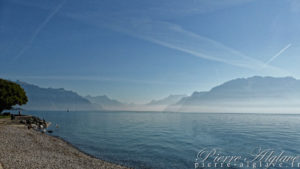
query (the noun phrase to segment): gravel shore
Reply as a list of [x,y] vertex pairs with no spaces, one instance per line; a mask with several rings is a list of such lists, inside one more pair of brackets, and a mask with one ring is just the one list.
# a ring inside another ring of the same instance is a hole
[[81,152],[61,139],[44,134],[34,130],[28,130],[25,126],[21,125],[0,125],[0,169],[21,169],[80,169],[120,169],[127,168],[122,166],[114,164],[101,160],[91,157]]

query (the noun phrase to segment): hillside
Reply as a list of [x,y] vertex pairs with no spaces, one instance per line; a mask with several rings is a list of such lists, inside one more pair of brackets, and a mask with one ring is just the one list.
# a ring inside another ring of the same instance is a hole
[[15,82],[22,86],[26,92],[27,95],[29,100],[27,104],[21,107],[24,109],[33,110],[64,110],[62,111],[71,110],[95,110],[95,107],[86,99],[80,96],[76,93],[75,92],[66,90],[62,88],[58,89],[50,88],[43,88],[27,83],[19,81]]
[[277,78],[271,77],[263,77],[256,76],[248,78],[241,78],[232,80],[213,88],[209,91],[201,92],[194,92],[191,96],[183,98],[178,102],[168,107],[165,111],[201,112],[252,112],[256,113],[263,112],[295,112],[299,110],[300,102],[300,81],[290,77]]
[[89,96],[84,97],[97,107],[102,108],[106,110],[120,110],[125,109],[125,105],[117,100],[112,99],[105,95],[101,96],[91,96],[87,95]]

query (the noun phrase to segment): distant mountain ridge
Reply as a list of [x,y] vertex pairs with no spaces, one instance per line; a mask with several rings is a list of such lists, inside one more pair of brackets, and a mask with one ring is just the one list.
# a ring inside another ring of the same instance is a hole
[[154,111],[199,112],[218,112],[241,113],[245,112],[250,113],[259,113],[263,112],[272,113],[276,112],[281,113],[300,113],[300,80],[290,77],[265,77],[255,76],[248,78],[240,78],[228,81],[220,85],[215,87],[208,91],[196,92],[189,96],[183,95],[171,95],[165,98],[158,100],[153,100],[146,104],[128,104],[112,99],[105,95],[99,96],[89,96],[83,97],[74,92],[63,89],[43,88],[34,85],[19,81],[17,81],[25,90],[30,101],[24,106],[22,108],[30,110],[93,110],[148,111]]
[[64,110],[62,111],[71,110],[94,110],[96,109],[94,105],[92,105],[92,103],[86,99],[80,96],[76,93],[72,91],[68,91],[62,88],[58,89],[50,88],[43,88],[27,83],[19,81],[15,82],[18,83],[25,90],[29,100],[27,104],[23,106],[22,107],[22,108],[30,110]]
[[280,78],[255,76],[248,78],[242,78],[231,80],[213,88],[209,91],[203,92],[194,92],[191,96],[183,98],[175,104],[169,106],[166,111],[201,112],[252,112],[250,111],[260,112],[288,111],[298,111],[300,107],[300,81],[290,77],[284,77]]
[[88,95],[88,96],[84,97],[97,107],[104,108],[102,109],[109,110],[120,110],[125,109],[125,104],[122,103],[117,100],[111,99],[107,96],[106,95],[100,96],[93,96]]
[[56,89],[52,88],[43,88],[35,85],[20,81],[15,81],[25,90],[29,100],[27,104],[20,107],[29,110],[50,110],[57,111],[78,110],[76,111],[85,110],[98,110],[121,111],[163,111],[169,104],[173,104],[177,102],[182,97],[187,95],[171,95],[163,99],[159,100],[154,100],[148,104],[126,104],[114,99],[112,99],[105,95],[99,96],[89,96],[89,95],[85,97],[81,96],[75,92],[63,89],[63,88]]
[[176,103],[184,97],[187,97],[187,95],[169,95],[168,97],[158,100],[153,100],[146,105],[168,105]]

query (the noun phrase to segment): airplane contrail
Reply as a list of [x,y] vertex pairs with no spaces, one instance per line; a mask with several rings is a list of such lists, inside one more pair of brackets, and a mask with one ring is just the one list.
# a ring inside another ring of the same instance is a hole
[[269,65],[269,64],[284,52],[293,45],[291,44],[289,44],[282,49],[276,54],[272,57],[266,62],[265,61],[265,66]]
[[28,42],[20,51],[14,58],[14,62],[16,60],[24,54],[32,45],[32,44],[40,32],[47,24],[53,17],[63,6],[66,1],[67,0],[64,0],[59,4],[57,6],[47,17],[37,28],[32,36]]
[[[183,52],[192,56],[208,60],[215,61],[239,67],[250,69],[257,71],[261,70],[263,68],[269,72],[275,72],[286,75],[287,74],[291,74],[280,68],[268,65],[264,62],[246,55],[237,50],[231,48],[219,42],[214,40],[189,31],[184,29],[179,25],[174,24],[169,22],[146,19],[127,17],[122,17],[118,19],[114,19],[101,15],[89,14],[91,15],[77,15],[68,13],[66,16],[101,28],[105,27],[115,31],[119,32],[141,39],[172,49]],[[92,19],[99,21],[100,22],[93,22]]]
[[279,68],[267,65],[263,62],[254,58],[249,57],[244,54],[221,43],[186,30],[181,27],[181,26],[167,22],[155,21],[150,20],[146,21],[133,20],[129,20],[126,22],[112,23],[111,28],[117,31],[123,32],[142,39],[173,49],[204,59],[225,63],[227,64],[245,68],[255,70],[259,70],[263,67],[267,68],[271,70],[281,72],[285,72]]

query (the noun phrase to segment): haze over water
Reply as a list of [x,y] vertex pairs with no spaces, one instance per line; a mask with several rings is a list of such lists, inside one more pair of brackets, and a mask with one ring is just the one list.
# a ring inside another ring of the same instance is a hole
[[[240,155],[244,157],[250,158],[249,154],[259,147],[263,149],[274,149],[274,155],[278,155],[282,151],[289,155],[295,156],[300,154],[300,129],[299,125],[300,115],[259,114],[186,113],[143,112],[28,112],[26,113],[36,115],[52,122],[53,135],[61,137],[85,152],[99,158],[109,161],[114,162],[135,168],[176,168],[180,169],[189,168],[194,168],[195,160],[199,151],[205,148],[210,149],[216,148],[222,155]],[[54,129],[56,123],[59,125],[59,129]]]

